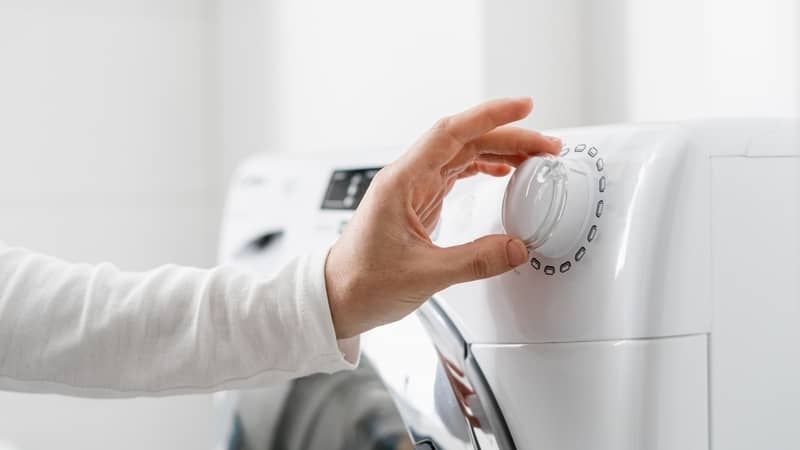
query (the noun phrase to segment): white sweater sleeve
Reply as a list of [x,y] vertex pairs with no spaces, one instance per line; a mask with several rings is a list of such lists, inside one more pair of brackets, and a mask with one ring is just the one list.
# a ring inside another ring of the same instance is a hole
[[337,342],[329,309],[324,278],[325,251],[294,260],[274,277],[267,278],[231,266],[206,270],[168,265],[145,273],[122,272],[111,265],[69,264],[53,258],[0,244],[0,389],[100,397],[179,394],[258,386],[316,372],[328,372],[355,367],[359,352],[358,338]]

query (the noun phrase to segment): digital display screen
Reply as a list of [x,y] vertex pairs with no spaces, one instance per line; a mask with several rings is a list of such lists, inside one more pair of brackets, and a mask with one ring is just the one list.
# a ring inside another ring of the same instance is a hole
[[355,210],[359,204],[370,183],[380,169],[380,167],[367,168],[347,170],[335,170],[331,176],[321,208],[335,210]]

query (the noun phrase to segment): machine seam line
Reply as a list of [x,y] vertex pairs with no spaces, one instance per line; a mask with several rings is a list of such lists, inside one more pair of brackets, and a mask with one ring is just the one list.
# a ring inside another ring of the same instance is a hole
[[695,333],[690,333],[652,337],[615,338],[593,339],[569,340],[557,340],[533,342],[506,342],[502,343],[480,342],[474,342],[469,344],[472,346],[476,345],[480,346],[482,345],[498,347],[507,346],[532,345],[549,344],[591,343],[600,343],[626,341],[641,341],[656,340],[678,338],[704,336],[709,336],[711,332],[699,332]]

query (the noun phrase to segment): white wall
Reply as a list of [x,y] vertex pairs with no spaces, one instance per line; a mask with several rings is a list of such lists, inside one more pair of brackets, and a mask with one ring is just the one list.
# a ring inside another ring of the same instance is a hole
[[[144,269],[167,261],[204,266],[213,263],[220,201],[227,178],[241,158],[256,152],[386,148],[404,149],[439,116],[459,110],[482,98],[482,63],[479,1],[410,2],[250,0],[0,0],[0,239],[78,261],[112,260],[126,269]],[[209,396],[93,401],[65,397],[0,393],[0,438],[26,449],[65,448],[209,448],[214,442],[214,417]]]
[[587,68],[583,57],[580,12],[586,2],[579,0],[511,0],[496,2],[486,0],[483,7],[486,13],[482,16],[485,43],[482,49],[485,61],[483,69],[485,76],[482,88],[486,97],[529,95],[534,98],[534,111],[524,124],[536,129],[581,124],[583,100],[581,89]]
[[[214,116],[209,105],[214,96],[209,68],[215,62],[209,47],[209,2],[202,0],[0,0],[0,239],[79,261],[111,260],[128,269],[142,269],[166,262],[206,265],[213,263],[218,204],[217,153]],[[213,429],[210,399],[206,396],[132,400],[97,401],[51,396],[0,393],[0,440],[14,442],[22,449],[78,448],[85,449],[135,449],[210,448]]]
[[211,264],[213,253],[201,243],[213,236],[216,218],[209,220],[217,205],[215,124],[208,105],[213,97],[208,69],[213,62],[208,44],[207,5],[203,0],[139,1],[4,1],[0,1],[0,47],[3,56],[0,74],[0,150],[0,201],[4,212],[0,232],[5,240],[59,253],[71,259],[94,260],[112,257],[127,267],[141,268],[166,260],[197,264]]
[[224,169],[227,175],[240,158],[253,152],[270,151],[320,152],[335,149],[406,148],[441,115],[453,113],[482,99],[481,2],[477,0],[378,2],[367,0],[328,1],[320,0],[231,0],[219,3],[221,50],[222,109]]
[[579,0],[511,0],[504,2],[485,2],[486,64],[485,91],[490,95],[524,90],[538,100],[538,114],[527,123],[540,127],[560,127],[614,122],[676,120],[705,117],[744,116],[792,116],[800,114],[800,8],[795,0],[601,0],[586,2]]
[[630,57],[627,69],[631,82],[627,99],[631,117],[637,120],[664,120],[687,117],[728,116],[789,116],[798,114],[796,98],[800,92],[800,74],[798,56],[798,3],[793,0],[679,0],[668,2],[653,0],[628,1],[627,47]]

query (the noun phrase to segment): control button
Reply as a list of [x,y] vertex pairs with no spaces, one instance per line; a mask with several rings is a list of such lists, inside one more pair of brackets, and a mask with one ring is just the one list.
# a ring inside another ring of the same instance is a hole
[[606,186],[606,180],[605,176],[602,176],[599,180],[599,191],[601,192],[605,192]]
[[601,158],[596,161],[596,167],[598,171],[603,171],[604,167],[604,162],[602,158]]
[[597,155],[598,151],[595,147],[591,147],[588,152],[588,154],[590,157],[594,157]]
[[594,240],[597,234],[597,226],[595,225],[593,225],[590,229],[587,236],[587,240],[590,242]]
[[571,267],[571,263],[568,261],[561,264],[559,269],[561,273],[567,272]]
[[354,203],[354,198],[352,197],[345,197],[342,202],[345,207],[348,208],[352,207]]
[[376,170],[372,169],[374,170],[369,170],[366,174],[367,179],[369,180],[373,179],[378,172],[378,170]]
[[586,146],[585,144],[579,144],[579,145],[575,147],[574,151],[577,152],[582,152],[585,150]]
[[576,252],[575,256],[575,260],[578,261],[580,261],[584,256],[586,252],[586,248],[584,247],[580,247],[580,249]]
[[602,214],[604,209],[604,202],[605,201],[601,200],[597,203],[596,211],[595,214],[597,218],[601,217]]
[[355,185],[359,184],[362,180],[362,175],[358,173],[355,173],[350,180],[351,185]]
[[555,267],[550,265],[546,265],[544,270],[545,274],[549,275],[553,275],[555,272]]
[[541,264],[539,260],[535,258],[533,258],[530,260],[530,264],[535,270],[539,270],[541,266]]
[[560,155],[563,156],[568,154],[570,150],[570,148],[565,146],[565,147],[562,148]]
[[347,193],[348,196],[355,196],[358,190],[358,186],[354,184],[352,184],[348,186]]

